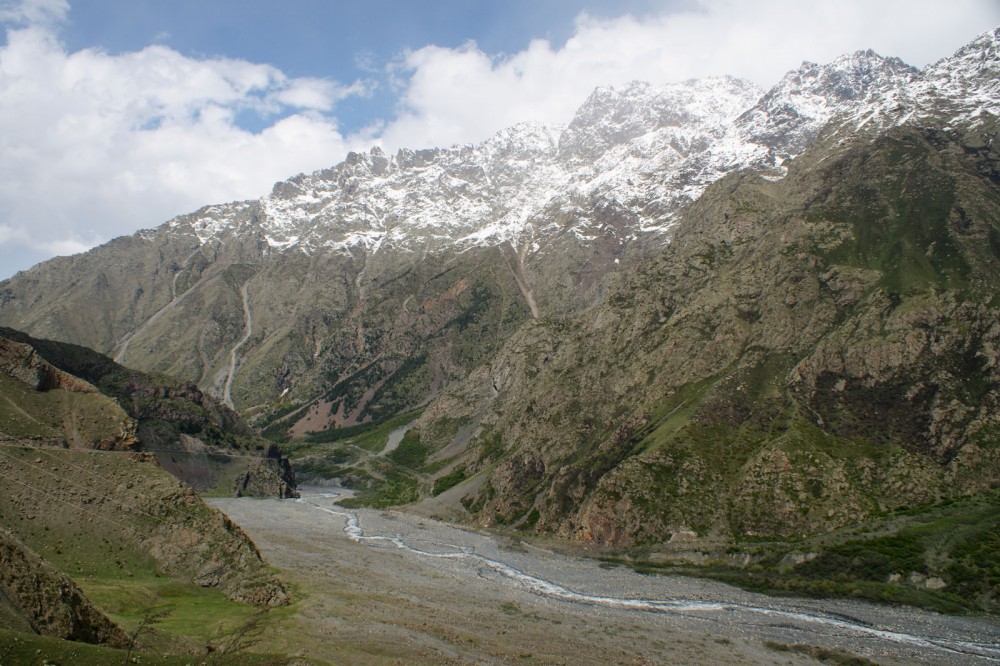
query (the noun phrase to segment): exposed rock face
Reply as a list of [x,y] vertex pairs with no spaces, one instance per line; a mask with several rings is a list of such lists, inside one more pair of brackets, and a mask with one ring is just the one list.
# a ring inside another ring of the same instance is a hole
[[299,497],[294,485],[295,476],[288,459],[282,456],[277,447],[273,445],[268,448],[266,457],[256,464],[249,466],[247,470],[238,476],[234,483],[233,494],[238,497],[245,496],[289,498]]
[[4,530],[0,530],[0,591],[26,619],[32,630],[39,634],[63,639],[119,647],[127,645],[128,639],[124,631],[110,620],[101,610],[94,606],[74,583]]
[[94,386],[85,381],[70,375],[54,367],[39,356],[32,346],[0,337],[0,372],[20,381],[34,391],[43,391],[61,389],[72,392],[91,393],[99,392]]
[[[579,540],[618,545],[665,541],[674,533],[735,536],[811,534],[858,522],[873,513],[986,491],[1000,472],[1000,444],[997,286],[1000,282],[1000,189],[997,121],[989,118],[974,128],[960,131],[902,128],[846,146],[817,145],[791,165],[787,178],[772,183],[748,173],[727,178],[712,186],[684,217],[668,250],[647,265],[624,273],[604,304],[571,323],[538,322],[522,330],[486,371],[443,396],[439,403],[478,427],[465,459],[490,479],[465,499],[465,505],[481,522],[529,525]],[[416,429],[432,449],[451,443],[434,437],[442,412],[427,410]]]

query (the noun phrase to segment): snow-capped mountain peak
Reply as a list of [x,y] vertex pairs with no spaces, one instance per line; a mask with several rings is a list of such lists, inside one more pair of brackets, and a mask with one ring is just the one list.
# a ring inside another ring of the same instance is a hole
[[[172,222],[176,229],[187,227],[204,244],[255,227],[269,251],[335,252],[376,251],[385,249],[433,251],[441,247],[506,243],[535,245],[541,235],[570,232],[583,242],[594,238],[595,210],[615,210],[631,223],[630,237],[667,236],[678,211],[723,174],[742,168],[770,169],[780,177],[784,161],[801,153],[823,128],[833,123],[848,130],[879,129],[910,120],[944,114],[958,122],[974,122],[984,113],[1000,114],[1000,29],[984,34],[949,57],[922,71],[870,50],[847,54],[826,65],[804,62],[765,93],[750,82],[725,76],[660,85],[643,82],[595,89],[566,127],[524,123],[503,130],[483,143],[442,149],[401,150],[390,157],[377,147],[366,153],[351,153],[340,165],[279,183],[249,211],[247,203],[212,207]],[[553,216],[565,222],[552,227]]]
[[932,112],[935,103],[942,107],[938,115],[951,115],[953,124],[969,122],[977,124],[985,113],[1000,117],[1000,27],[992,31],[984,33],[949,57],[941,60],[928,67],[924,73],[924,80],[919,92],[922,97],[923,107]]

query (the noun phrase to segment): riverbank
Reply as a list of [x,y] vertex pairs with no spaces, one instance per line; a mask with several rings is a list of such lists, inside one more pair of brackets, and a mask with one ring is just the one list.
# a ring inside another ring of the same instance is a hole
[[335,663],[408,663],[697,664],[718,663],[783,664],[814,663],[818,649],[843,656],[850,654],[879,664],[1000,664],[1000,627],[992,620],[944,616],[912,609],[846,601],[776,599],[705,580],[673,576],[646,576],[624,568],[606,569],[594,560],[555,553],[398,511],[346,510],[336,505],[339,490],[307,488],[302,501],[222,499],[212,501],[250,534],[265,555],[299,591],[298,613],[275,623],[267,637],[268,648]]

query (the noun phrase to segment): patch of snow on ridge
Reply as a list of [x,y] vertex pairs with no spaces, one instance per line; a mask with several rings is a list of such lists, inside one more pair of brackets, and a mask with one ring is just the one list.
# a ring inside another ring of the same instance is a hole
[[427,150],[401,150],[391,156],[374,147],[369,153],[352,153],[339,165],[276,184],[272,192],[257,201],[213,206],[168,222],[168,228],[194,233],[202,244],[218,242],[253,227],[277,253],[298,248],[306,252],[363,250],[433,251],[437,248],[526,243],[546,248],[546,238],[569,231],[583,244],[599,238],[597,211],[612,210],[624,214],[633,227],[627,238],[667,236],[680,211],[726,173],[747,168],[760,170],[769,178],[781,178],[785,161],[798,155],[831,123],[842,131],[877,130],[927,117],[963,124],[980,122],[987,114],[1000,115],[1000,33],[1000,28],[982,35],[955,54],[921,71],[868,50],[847,54],[826,65],[804,63],[765,93],[749,82],[727,76],[662,85],[634,82],[620,88],[597,88],[564,128],[525,122],[503,130],[482,143]]

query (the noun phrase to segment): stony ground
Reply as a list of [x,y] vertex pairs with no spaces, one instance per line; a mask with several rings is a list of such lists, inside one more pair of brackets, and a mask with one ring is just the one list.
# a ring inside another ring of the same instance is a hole
[[[948,617],[909,609],[840,601],[777,600],[708,581],[677,577],[644,576],[622,568],[604,569],[594,560],[553,553],[533,546],[462,529],[404,512],[354,511],[363,540],[352,539],[345,530],[348,520],[328,490],[305,491],[303,501],[242,499],[211,500],[249,533],[266,557],[294,587],[298,602],[273,623],[262,648],[334,663],[535,664],[804,664],[852,654],[878,664],[1000,664],[1000,625],[990,620]],[[645,610],[629,609],[620,599],[687,600],[687,605],[647,605]]]

